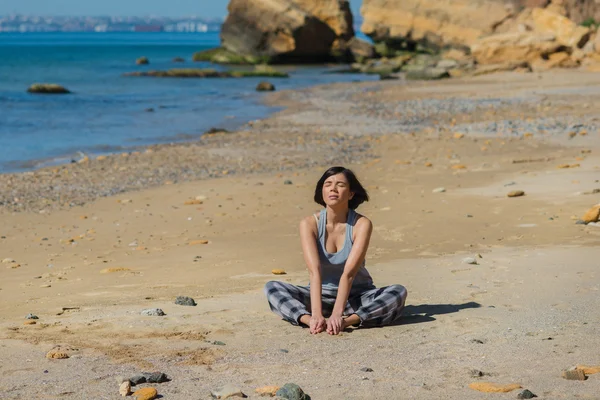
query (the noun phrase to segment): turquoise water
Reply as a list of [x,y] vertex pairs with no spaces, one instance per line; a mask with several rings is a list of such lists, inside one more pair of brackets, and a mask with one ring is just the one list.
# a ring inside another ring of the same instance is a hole
[[[262,95],[253,90],[261,78],[233,79],[179,79],[124,77],[125,72],[154,69],[215,67],[207,64],[190,62],[192,53],[219,45],[218,33],[48,33],[12,34],[0,33],[0,173],[26,170],[79,158],[82,152],[91,155],[121,152],[142,145],[195,139],[212,127],[235,129],[250,120],[264,117],[276,109],[261,104]],[[375,78],[362,76],[326,74],[326,67],[291,68],[289,79],[271,79],[278,89],[299,88],[324,83]],[[34,82],[48,82],[62,84],[75,93],[67,96],[47,96],[28,94],[25,89]],[[150,58],[150,66],[136,66],[135,60],[143,55]],[[173,57],[184,57],[186,63],[172,63]],[[146,112],[151,107],[155,112]]]

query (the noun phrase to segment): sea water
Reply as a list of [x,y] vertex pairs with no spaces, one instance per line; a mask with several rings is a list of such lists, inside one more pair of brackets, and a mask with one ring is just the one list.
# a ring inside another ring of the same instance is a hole
[[[261,78],[225,79],[194,79],[127,77],[123,73],[154,69],[164,70],[172,68],[223,68],[205,63],[191,62],[192,53],[220,45],[218,33],[0,33],[0,173],[28,170],[80,158],[84,154],[91,156],[126,151],[144,145],[197,139],[204,132],[213,127],[235,130],[250,120],[264,117],[277,109],[263,104],[263,95],[254,89]],[[326,67],[297,67],[289,69],[290,79],[270,79],[278,89],[291,89],[332,82],[373,79],[364,75],[342,74],[329,74]],[[35,82],[57,83],[73,91],[72,95],[36,95],[25,92]],[[137,66],[135,60],[143,55],[151,61],[149,65]],[[186,62],[174,63],[174,57],[182,57]]]

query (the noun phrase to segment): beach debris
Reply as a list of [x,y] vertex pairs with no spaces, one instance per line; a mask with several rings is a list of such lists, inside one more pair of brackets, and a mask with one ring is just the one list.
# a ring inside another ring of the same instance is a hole
[[272,272],[272,274],[277,275],[284,275],[288,273],[285,270],[281,269],[274,269],[270,272]]
[[263,387],[257,388],[256,387],[255,392],[261,396],[267,396],[274,397],[279,389],[279,386],[265,386]]
[[462,261],[464,264],[468,264],[477,265],[478,263],[476,258],[472,257],[467,257],[462,260]]
[[148,388],[143,388],[138,390],[133,393],[133,395],[136,399],[137,400],[151,400],[155,399],[158,395],[158,393],[156,389],[151,387],[146,387]]
[[167,375],[161,372],[152,372],[150,373],[143,373],[143,375],[148,383],[161,383],[170,381],[170,380]]
[[147,65],[149,64],[149,60],[148,58],[143,56],[144,57],[140,57],[136,60],[136,64],[139,65]]
[[119,272],[132,271],[128,268],[118,267],[114,267],[112,268],[106,268],[101,270],[100,273],[105,274]]
[[30,320],[36,320],[40,318],[37,315],[30,313],[26,315],[25,319]]
[[446,192],[446,189],[443,187],[439,187],[434,189],[433,188],[432,193],[442,193]]
[[259,82],[256,88],[256,91],[274,91],[276,90],[275,86],[271,83],[266,81]]
[[68,359],[69,355],[65,352],[61,351],[60,348],[56,348],[51,350],[46,354],[46,358],[51,359]]
[[189,242],[189,245],[204,245],[209,243],[209,241],[207,240],[194,240]]
[[470,376],[474,378],[477,378],[482,377],[487,374],[482,371],[477,369],[471,369],[469,372]]
[[591,375],[593,374],[600,373],[600,366],[593,366],[577,365],[575,368],[582,371],[587,375]]
[[360,369],[362,372],[373,372],[373,369],[369,367],[364,367]]
[[276,392],[276,396],[280,397],[284,399],[293,400],[306,400],[308,397],[299,386],[293,383],[286,383]]
[[146,376],[142,375],[137,375],[130,378],[129,379],[129,383],[130,381],[131,385],[135,386],[146,382]]
[[163,310],[159,308],[156,308],[152,309],[147,309],[142,311],[141,314],[141,315],[150,316],[164,316],[165,314]]
[[511,198],[516,197],[520,197],[525,195],[525,192],[521,190],[514,190],[516,191],[512,191],[507,194],[507,197]]
[[284,183],[284,185],[291,185],[294,183],[290,180],[285,180]]
[[194,299],[190,297],[184,296],[177,296],[176,301],[175,299],[175,304],[185,306],[195,306],[197,305]]
[[121,383],[119,388],[119,392],[123,398],[124,397],[129,396],[131,393],[131,384],[129,381],[125,381]]
[[518,393],[517,398],[520,399],[531,399],[537,397],[537,395],[536,395],[527,389],[524,390]]
[[583,369],[577,369],[577,367],[573,367],[563,372],[562,377],[568,380],[574,380],[583,381],[587,379],[587,377]]
[[598,222],[600,218],[600,204],[597,204],[587,211],[582,218],[583,222],[585,223]]
[[244,398],[248,397],[237,387],[232,385],[226,385],[222,387],[215,390],[211,391],[211,397],[218,399],[226,399],[232,397],[240,397]]
[[469,388],[482,392],[489,393],[505,393],[513,391],[522,388],[522,386],[518,384],[509,384],[503,385],[494,383],[484,382],[476,382],[469,384]]

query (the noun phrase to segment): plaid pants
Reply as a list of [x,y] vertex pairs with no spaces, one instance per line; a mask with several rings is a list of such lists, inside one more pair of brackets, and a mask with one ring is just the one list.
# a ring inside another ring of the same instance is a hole
[[[399,318],[407,297],[407,289],[400,285],[392,285],[387,287],[377,288],[373,286],[365,288],[357,287],[352,288],[343,315],[357,314],[361,321],[360,326],[365,327],[385,326],[390,324]],[[299,325],[299,318],[303,315],[310,314],[310,288],[306,286],[300,286],[278,281],[270,281],[265,286],[265,291],[271,310],[293,325]],[[337,294],[337,288],[322,287],[322,295],[323,315],[326,317],[330,316],[334,306]]]

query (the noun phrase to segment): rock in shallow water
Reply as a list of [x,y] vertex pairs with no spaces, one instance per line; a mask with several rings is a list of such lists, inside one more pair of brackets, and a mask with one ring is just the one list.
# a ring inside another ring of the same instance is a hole
[[194,299],[190,297],[184,296],[178,296],[175,301],[175,304],[186,306],[195,306],[197,305]]
[[297,385],[293,383],[287,383],[276,392],[276,396],[286,399],[291,400],[305,400],[308,398],[301,388]]
[[154,308],[156,309],[151,309],[143,310],[141,313],[141,315],[150,316],[164,316],[165,314],[163,310],[159,308]]

